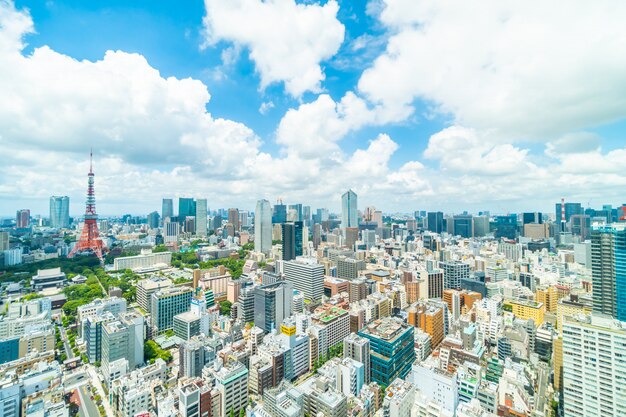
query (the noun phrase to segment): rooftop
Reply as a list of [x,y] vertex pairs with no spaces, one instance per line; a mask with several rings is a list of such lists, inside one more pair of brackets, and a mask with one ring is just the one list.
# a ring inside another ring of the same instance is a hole
[[374,321],[361,330],[361,333],[371,335],[384,340],[390,340],[394,339],[402,333],[406,329],[408,329],[408,324],[399,320],[391,318],[382,318]]

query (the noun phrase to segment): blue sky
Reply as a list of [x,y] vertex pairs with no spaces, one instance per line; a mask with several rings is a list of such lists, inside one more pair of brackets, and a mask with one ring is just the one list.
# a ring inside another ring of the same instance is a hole
[[[101,213],[146,212],[158,207],[161,196],[207,196],[212,207],[239,206],[252,209],[257,198],[282,198],[336,209],[342,189],[352,187],[361,195],[360,205],[374,205],[388,211],[410,211],[418,209],[517,211],[533,209],[551,211],[553,202],[563,197],[596,205],[625,201],[623,177],[626,123],[624,59],[611,55],[624,36],[619,27],[620,8],[604,18],[601,29],[587,18],[594,6],[581,1],[572,6],[571,23],[559,17],[558,8],[506,5],[490,2],[477,10],[430,1],[393,0],[298,2],[291,0],[255,0],[166,2],[162,1],[27,1],[3,2],[5,27],[24,18],[30,20],[14,31],[0,32],[0,36],[26,42],[10,67],[37,78],[20,80],[7,94],[22,103],[49,102],[60,109],[73,109],[67,120],[49,118],[36,109],[0,111],[0,133],[3,119],[24,122],[24,129],[8,125],[0,137],[2,146],[15,146],[20,152],[9,162],[14,176],[0,181],[0,213],[8,214],[24,206],[45,214],[48,194],[68,193],[73,198],[72,212],[81,211],[84,178],[67,179],[71,169],[51,170],[52,160],[66,161],[85,166],[84,149],[94,145],[97,160],[107,165],[101,176]],[[115,69],[116,65],[146,72],[159,71],[149,87]],[[105,95],[101,118],[82,112],[76,96],[95,104]],[[23,163],[34,151],[49,150],[48,161],[29,168]],[[210,93],[208,122],[198,111],[204,88]],[[166,106],[157,100],[166,91],[177,91],[176,99]],[[37,56],[45,48],[57,58],[77,60],[57,68],[54,56]],[[137,113],[124,113],[126,100],[143,103]],[[78,74],[88,74],[91,85],[73,81]],[[98,84],[102,78],[103,90],[91,92],[86,86]],[[36,96],[25,86],[43,83]],[[524,21],[532,22],[538,34],[525,30]],[[184,79],[198,80],[205,86],[184,84]],[[318,80],[304,76],[321,70]],[[29,171],[49,170],[47,177]],[[113,60],[106,51],[121,51]],[[91,120],[89,127],[75,120]],[[577,40],[578,32],[591,35]],[[579,32],[567,29],[578,24]],[[478,28],[475,16],[484,22]],[[148,64],[135,61],[142,56]]]

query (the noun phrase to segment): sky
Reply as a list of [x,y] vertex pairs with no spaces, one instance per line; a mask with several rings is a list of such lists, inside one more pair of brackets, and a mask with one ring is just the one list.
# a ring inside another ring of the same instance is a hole
[[359,196],[359,207],[374,206],[388,213],[420,210],[513,212],[554,210],[554,204],[562,198],[594,207],[626,203],[626,59],[625,2],[572,0],[564,8],[559,2],[490,0],[479,2],[430,0],[236,0],[138,1],[112,0],[0,0],[0,215],[13,215],[17,209],[30,208],[32,213],[47,215],[50,195],[70,195],[72,216],[83,213],[90,151],[93,147],[98,213],[105,215],[128,213],[143,214],[159,209],[162,197],[207,197],[209,208],[236,207],[253,210],[258,198],[340,210],[340,195],[351,187]]

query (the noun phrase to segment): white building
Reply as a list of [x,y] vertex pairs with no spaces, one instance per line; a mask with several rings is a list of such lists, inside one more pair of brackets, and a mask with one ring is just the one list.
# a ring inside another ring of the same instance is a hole
[[411,417],[411,412],[415,397],[416,390],[415,386],[411,383],[398,378],[393,381],[386,390],[382,405],[383,415],[386,417]]
[[292,261],[287,261],[283,263],[283,271],[287,281],[291,282],[294,288],[302,293],[306,299],[313,300],[321,300],[324,288],[324,266],[317,263],[315,258],[298,258]]
[[626,407],[626,387],[624,376],[626,372],[626,323],[602,316],[565,316],[563,326],[563,373],[564,417],[613,417],[622,416]]
[[268,200],[263,199],[257,202],[254,220],[254,247],[256,252],[260,252],[269,255],[272,247],[272,209]]
[[119,257],[114,260],[114,270],[118,271],[123,270],[130,269],[134,271],[137,270],[143,270],[163,268],[171,266],[172,252],[160,252],[154,253],[149,249],[142,249],[140,255],[125,257]]

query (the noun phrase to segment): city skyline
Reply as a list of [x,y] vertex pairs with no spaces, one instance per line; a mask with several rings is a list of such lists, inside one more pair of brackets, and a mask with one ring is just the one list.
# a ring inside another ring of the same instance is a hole
[[[422,2],[413,7],[399,0],[371,1],[365,3],[238,0],[229,5],[213,0],[190,2],[187,8],[142,1],[132,7],[121,1],[99,3],[15,1],[1,2],[0,61],[4,62],[2,96],[25,105],[0,108],[0,145],[8,151],[0,184],[0,215],[11,216],[17,209],[30,208],[33,214],[44,213],[49,195],[69,195],[72,215],[80,214],[83,186],[80,173],[88,171],[87,149],[94,146],[102,215],[149,212],[159,207],[162,193],[208,199],[209,207],[253,207],[257,199],[300,201],[315,207],[339,208],[338,194],[352,187],[362,200],[387,212],[410,212],[416,208],[451,212],[487,210],[495,212],[548,211],[561,197],[593,206],[624,203],[624,154],[623,58],[613,53],[625,36],[621,28],[626,6],[615,7],[610,13],[585,2],[577,3],[568,19],[563,19],[557,5],[542,5],[542,14],[530,6],[490,4],[491,14],[463,5]],[[476,12],[484,20],[483,31],[473,31]],[[531,21],[537,33],[527,34],[521,21]],[[47,107],[66,108],[68,112],[44,112]],[[287,15],[290,25],[277,25]]]

